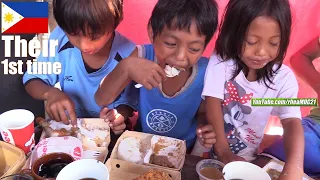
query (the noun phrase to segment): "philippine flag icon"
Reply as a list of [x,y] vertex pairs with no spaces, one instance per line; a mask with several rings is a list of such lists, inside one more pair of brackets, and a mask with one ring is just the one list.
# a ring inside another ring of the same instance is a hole
[[1,17],[1,30],[2,34],[27,34],[44,33],[48,33],[48,2],[1,2],[1,8],[2,12]]

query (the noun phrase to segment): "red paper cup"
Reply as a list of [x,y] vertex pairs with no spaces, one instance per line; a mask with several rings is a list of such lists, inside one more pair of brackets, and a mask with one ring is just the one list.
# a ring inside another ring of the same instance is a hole
[[15,109],[2,113],[0,116],[0,132],[3,139],[6,142],[14,145],[21,149],[27,154],[30,152],[35,145],[34,136],[34,117],[33,113],[27,110],[21,109]]

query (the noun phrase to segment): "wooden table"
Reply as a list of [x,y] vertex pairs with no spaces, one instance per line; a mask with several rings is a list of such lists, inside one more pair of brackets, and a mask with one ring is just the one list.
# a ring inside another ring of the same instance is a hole
[[181,179],[184,180],[195,180],[199,179],[199,177],[196,171],[196,165],[199,161],[203,159],[203,158],[197,156],[187,155],[186,154],[185,163],[182,170],[181,175]]

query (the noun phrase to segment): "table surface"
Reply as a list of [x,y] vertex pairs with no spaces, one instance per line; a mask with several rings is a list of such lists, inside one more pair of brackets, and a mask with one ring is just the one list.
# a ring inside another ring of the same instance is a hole
[[[192,180],[199,179],[199,177],[196,171],[196,165],[199,161],[203,159],[204,158],[200,157],[186,154],[185,163],[182,170],[181,174],[182,178],[182,180]],[[253,163],[257,165],[262,168],[263,167],[271,160],[268,158],[263,156],[259,156],[256,160],[251,163]]]
[[[181,179],[184,180],[192,180],[199,179],[199,177],[196,171],[196,164],[204,158],[196,156],[195,156],[187,154],[186,156],[184,165],[181,171]],[[252,162],[252,163],[257,165],[262,168],[271,160],[270,158],[263,156],[258,156],[258,158]],[[114,146],[115,146],[116,142],[119,137],[120,136],[114,135],[112,132],[111,134],[111,141],[108,147],[109,151],[108,157],[110,157],[110,155]],[[36,142],[38,142],[37,140],[39,140],[41,132],[41,130],[37,129],[36,134],[37,134]],[[316,180],[320,180],[320,179],[313,179]]]
[[[199,177],[196,171],[196,164],[204,158],[187,154],[186,156],[184,165],[181,171],[181,179],[184,180],[194,180],[199,179]],[[271,159],[267,157],[261,156],[260,155],[257,159],[252,162],[260,167],[264,167]],[[113,148],[114,147],[119,136],[117,136],[113,134],[111,134],[111,141],[108,147],[109,151],[109,154],[108,156],[109,158]]]

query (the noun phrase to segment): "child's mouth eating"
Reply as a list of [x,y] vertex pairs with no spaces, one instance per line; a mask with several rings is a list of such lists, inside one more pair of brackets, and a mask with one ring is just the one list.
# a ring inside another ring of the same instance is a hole
[[176,69],[178,68],[172,67],[170,65],[166,64],[164,71],[165,71],[167,77],[174,77],[179,75],[180,71],[181,70]]
[[262,65],[265,66],[267,64],[266,61],[263,61],[253,60],[253,63],[258,65]]

